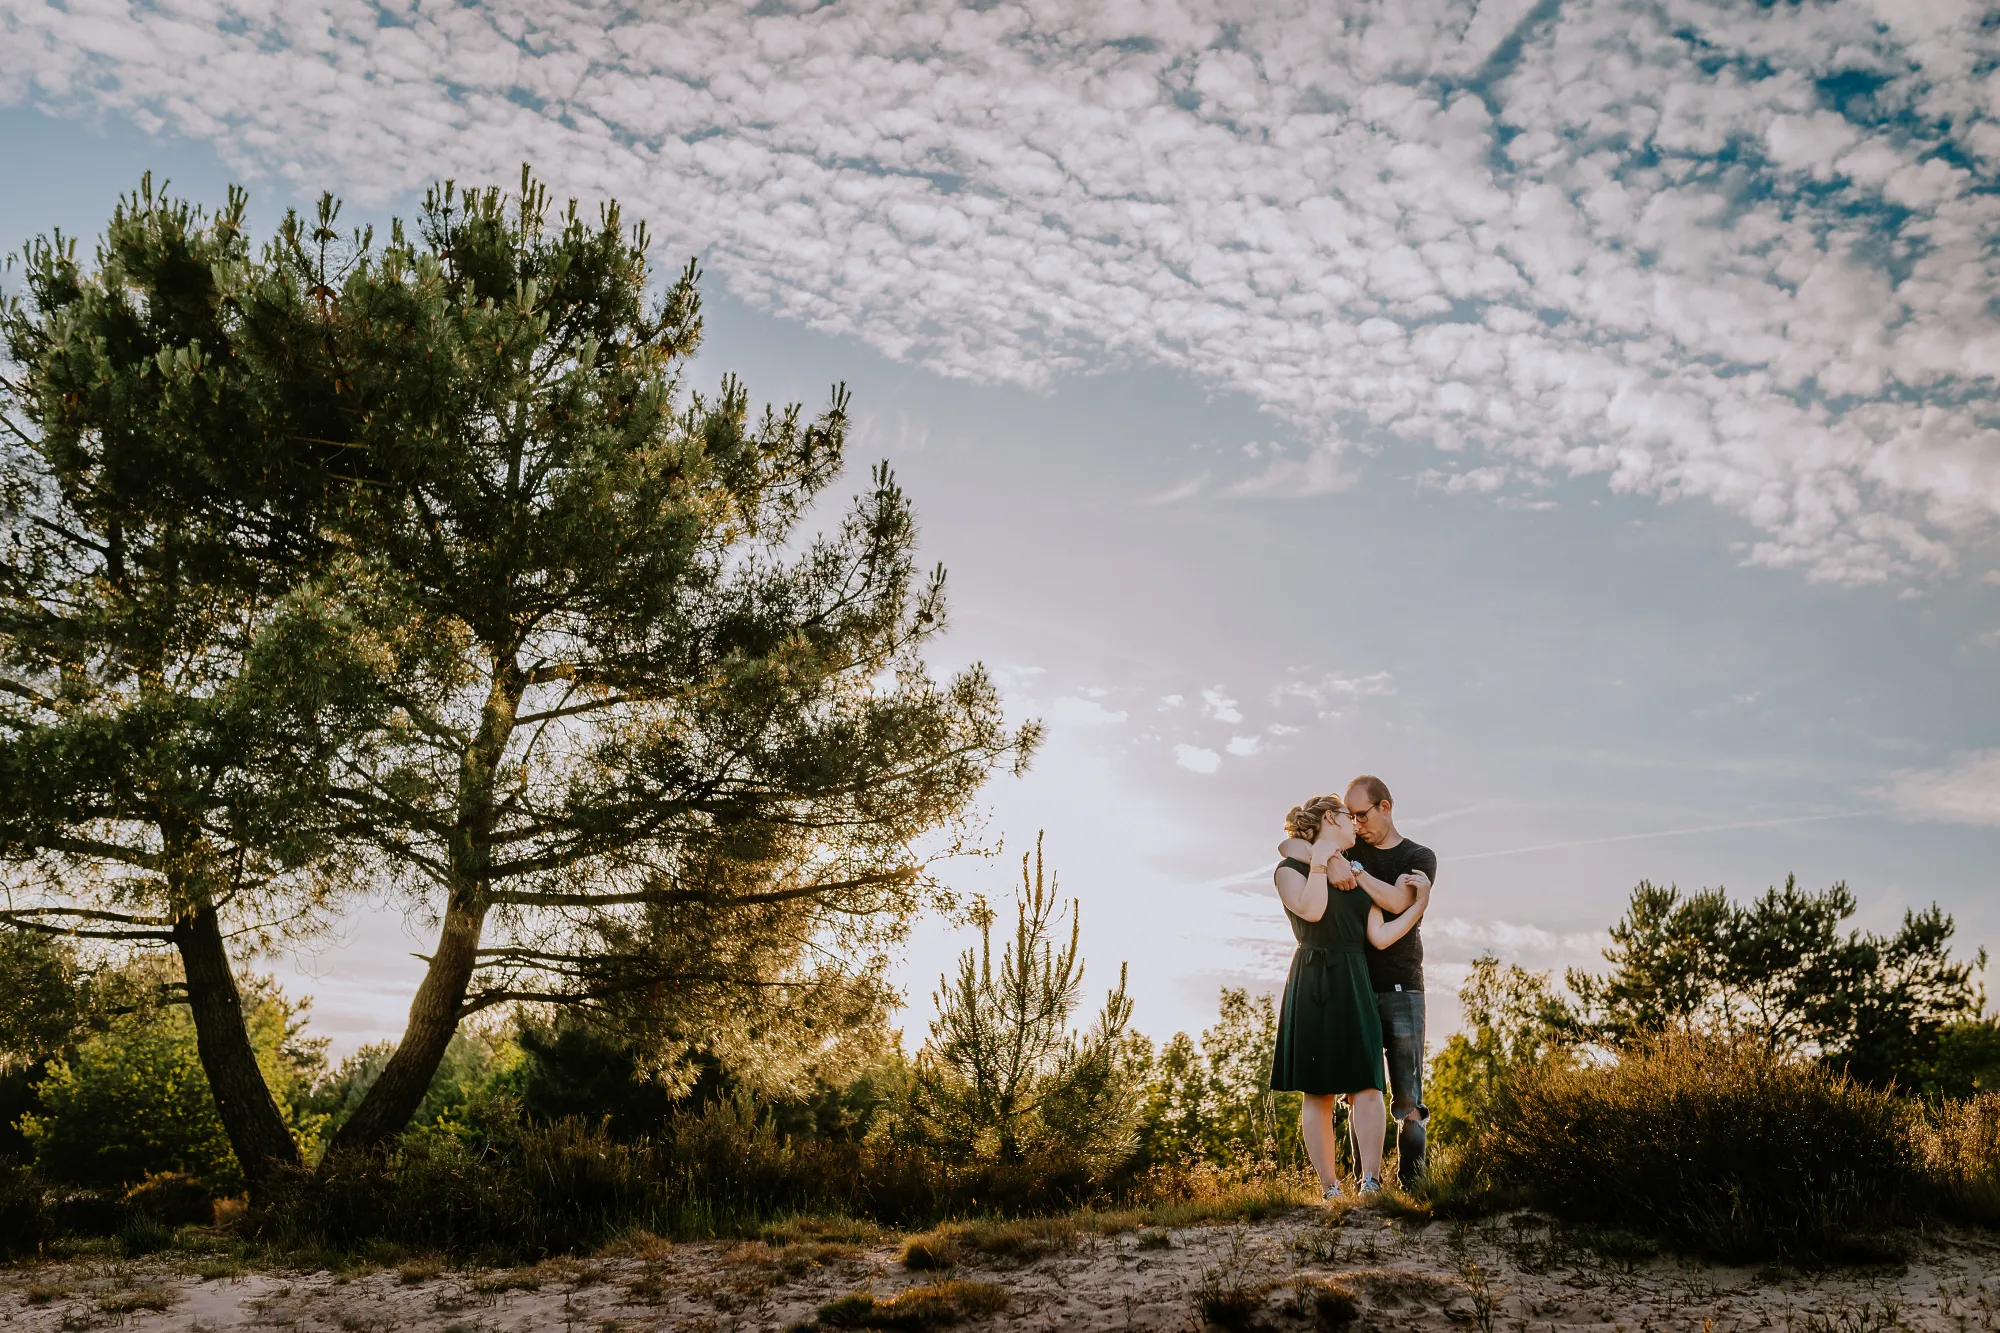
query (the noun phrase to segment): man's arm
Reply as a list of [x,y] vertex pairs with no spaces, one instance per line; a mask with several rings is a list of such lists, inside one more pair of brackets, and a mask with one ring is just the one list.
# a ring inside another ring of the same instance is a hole
[[1406,882],[1407,877],[1401,877],[1393,884],[1382,881],[1362,870],[1356,877],[1358,885],[1386,915],[1395,916],[1406,910],[1416,899],[1416,890]]

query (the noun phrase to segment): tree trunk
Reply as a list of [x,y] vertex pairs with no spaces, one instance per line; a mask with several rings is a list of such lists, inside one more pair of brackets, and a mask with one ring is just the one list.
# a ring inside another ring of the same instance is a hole
[[259,1065],[249,1037],[242,1004],[214,907],[204,899],[184,909],[176,918],[171,931],[182,961],[201,1063],[209,1081],[220,1119],[253,1193],[263,1194],[282,1174],[303,1170],[300,1151]]
[[479,732],[461,758],[457,799],[458,813],[450,845],[451,875],[450,895],[436,947],[411,1008],[404,1037],[359,1106],[335,1134],[326,1157],[376,1150],[403,1131],[427,1092],[458,1025],[476,963],[487,910],[495,812],[494,776],[512,733],[526,679],[509,651],[494,654],[493,674]]
[[486,907],[465,894],[447,909],[436,950],[414,999],[403,1038],[358,1107],[335,1134],[327,1154],[328,1162],[343,1154],[377,1150],[404,1130],[427,1092],[457,1027],[479,947]]

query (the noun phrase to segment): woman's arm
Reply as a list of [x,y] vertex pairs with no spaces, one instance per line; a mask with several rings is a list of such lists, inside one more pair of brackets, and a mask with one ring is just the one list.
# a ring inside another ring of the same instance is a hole
[[1327,877],[1323,866],[1312,869],[1309,874],[1302,874],[1291,865],[1280,864],[1274,872],[1274,884],[1281,899],[1292,913],[1309,922],[1317,921],[1325,914],[1328,898]]
[[1420,920],[1428,907],[1429,890],[1427,885],[1424,889],[1416,891],[1414,904],[1392,920],[1386,920],[1380,906],[1371,906],[1366,931],[1370,946],[1379,950],[1387,948],[1405,936]]

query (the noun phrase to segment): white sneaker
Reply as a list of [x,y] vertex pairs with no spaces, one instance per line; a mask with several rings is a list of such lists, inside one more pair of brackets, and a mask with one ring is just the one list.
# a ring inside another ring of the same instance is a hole
[[1362,1197],[1381,1193],[1383,1187],[1379,1179],[1373,1176],[1368,1176],[1363,1178],[1359,1186],[1358,1192]]
[[1344,1193],[1340,1184],[1336,1182],[1322,1189],[1322,1202],[1331,1202],[1342,1198]]

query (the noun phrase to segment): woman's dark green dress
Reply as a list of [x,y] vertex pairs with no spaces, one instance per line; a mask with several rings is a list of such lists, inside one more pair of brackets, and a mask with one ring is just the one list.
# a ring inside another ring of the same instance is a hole
[[[1329,889],[1327,910],[1318,921],[1308,922],[1286,909],[1298,946],[1291,963],[1278,1024],[1271,1082],[1272,1089],[1325,1095],[1385,1087],[1381,1022],[1365,959],[1367,921],[1371,901],[1365,891]],[[1290,857],[1284,862],[1306,875],[1311,867]]]

